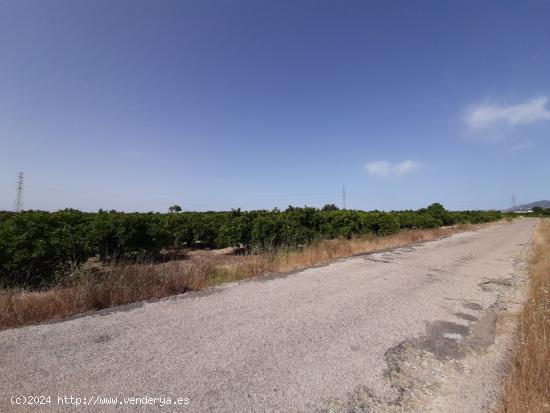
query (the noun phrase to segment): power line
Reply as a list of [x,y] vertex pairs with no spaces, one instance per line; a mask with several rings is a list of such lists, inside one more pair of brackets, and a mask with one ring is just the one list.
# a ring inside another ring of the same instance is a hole
[[[184,204],[188,206],[218,209],[214,206],[223,204],[223,208],[236,207],[242,207],[254,209],[271,209],[275,207],[284,208],[289,205],[297,206],[301,205],[316,206],[332,203],[338,196],[338,191],[331,192],[327,191],[314,192],[310,191],[289,193],[260,193],[254,191],[237,196],[233,194],[227,197],[211,196],[207,193],[197,193],[186,196]],[[13,207],[15,211],[23,211],[23,187],[30,188],[35,192],[42,194],[61,193],[65,196],[81,193],[71,188],[63,189],[38,185],[32,186],[24,185],[23,178],[23,173],[19,173],[17,184],[17,195]],[[129,202],[155,202],[163,200],[171,203],[175,196],[164,192],[155,196],[144,191],[139,193],[135,190],[125,194]],[[106,197],[112,195],[110,191],[92,191],[87,191],[88,196],[92,194],[96,197]],[[343,200],[344,208],[347,200]]]
[[345,211],[346,207],[346,189],[344,185],[342,188],[342,202],[343,208]]
[[23,172],[19,172],[17,182],[17,188],[16,197],[14,205],[14,210],[15,212],[19,212],[23,211],[23,181],[24,177],[23,176]]

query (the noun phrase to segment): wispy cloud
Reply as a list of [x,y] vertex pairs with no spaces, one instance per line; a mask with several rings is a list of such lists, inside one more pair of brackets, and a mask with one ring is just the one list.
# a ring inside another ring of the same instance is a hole
[[493,126],[505,124],[506,125],[512,125],[527,124],[542,120],[550,120],[550,111],[545,107],[548,101],[548,97],[544,96],[537,98],[531,99],[519,104],[508,106],[503,106],[487,103],[471,106],[466,112],[464,119],[467,125],[472,129],[485,129]]
[[397,174],[397,175],[401,175],[409,173],[414,171],[420,168],[421,164],[418,162],[410,160],[407,160],[402,162],[395,165],[394,167]]
[[532,146],[532,143],[530,142],[525,142],[527,143],[518,144],[512,147],[512,150],[521,150],[526,149]]
[[395,175],[399,176],[413,172],[417,170],[421,167],[421,163],[416,161],[411,160],[407,160],[400,162],[396,163],[392,163],[384,160],[367,163],[365,167],[367,172],[371,175],[378,175],[382,176]]
[[387,175],[391,172],[392,166],[389,162],[385,161],[374,161],[376,162],[371,162],[366,164],[366,169],[369,174],[374,175]]

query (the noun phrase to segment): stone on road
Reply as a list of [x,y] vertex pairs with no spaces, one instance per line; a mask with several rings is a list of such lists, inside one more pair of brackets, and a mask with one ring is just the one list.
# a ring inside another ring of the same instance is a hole
[[[188,405],[139,406],[139,411],[261,412],[396,411],[475,412],[491,410],[498,401],[503,370],[511,344],[512,316],[523,300],[526,260],[536,220],[524,219],[515,222],[461,233],[442,239],[378,253],[359,256],[289,274],[225,285],[203,292],[186,294],[158,301],[115,308],[59,322],[0,331],[0,411],[68,411],[66,406],[56,404],[60,395],[96,401],[96,406],[85,406],[84,411],[135,411],[137,406],[124,403],[123,398],[159,397],[172,399],[189,398]],[[51,406],[13,406],[9,400],[13,395],[51,395]],[[102,405],[106,397],[118,397],[118,406]]]

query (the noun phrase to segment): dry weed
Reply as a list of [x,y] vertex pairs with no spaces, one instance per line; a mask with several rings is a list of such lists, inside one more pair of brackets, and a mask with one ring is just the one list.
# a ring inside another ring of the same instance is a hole
[[550,221],[546,220],[540,222],[534,241],[533,250],[529,270],[530,287],[528,299],[521,313],[517,333],[516,344],[512,359],[509,373],[505,381],[505,391],[501,412],[514,413],[537,412],[550,412]]
[[350,240],[340,239],[320,241],[295,251],[280,251],[269,254],[262,254],[243,256],[206,256],[199,254],[191,260],[174,261],[165,263],[120,264],[83,268],[57,287],[46,291],[36,291],[32,292],[16,289],[0,291],[0,328],[12,327],[66,317],[70,315],[143,300],[156,299],[182,293],[191,290],[200,290],[214,285],[272,273],[292,271],[362,253],[402,246],[418,242],[431,240],[469,229],[474,229],[481,226],[467,225],[427,230],[402,231],[398,234],[382,237],[358,237]]

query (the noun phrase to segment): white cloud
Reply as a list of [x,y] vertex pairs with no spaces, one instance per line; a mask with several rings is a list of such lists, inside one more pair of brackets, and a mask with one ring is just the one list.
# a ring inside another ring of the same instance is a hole
[[402,162],[395,165],[395,170],[397,174],[397,175],[401,175],[409,173],[414,171],[420,168],[420,163],[415,161],[409,160],[407,160]]
[[549,98],[545,96],[539,98],[535,98],[516,105],[506,106],[502,106],[491,104],[481,104],[473,106],[467,111],[464,120],[471,129],[481,129],[500,124],[513,125],[526,124],[541,120],[550,120],[550,112],[546,107]]
[[530,142],[525,142],[527,143],[518,144],[512,147],[513,150],[522,150],[530,147],[533,144]]
[[389,162],[385,161],[374,161],[376,162],[367,163],[366,168],[369,174],[376,175],[387,175],[391,172],[392,168],[392,166]]
[[397,163],[393,164],[387,161],[377,161],[371,162],[366,164],[366,169],[369,174],[374,175],[386,176],[391,175],[403,175],[417,170],[422,166],[419,162],[411,160],[407,160]]

